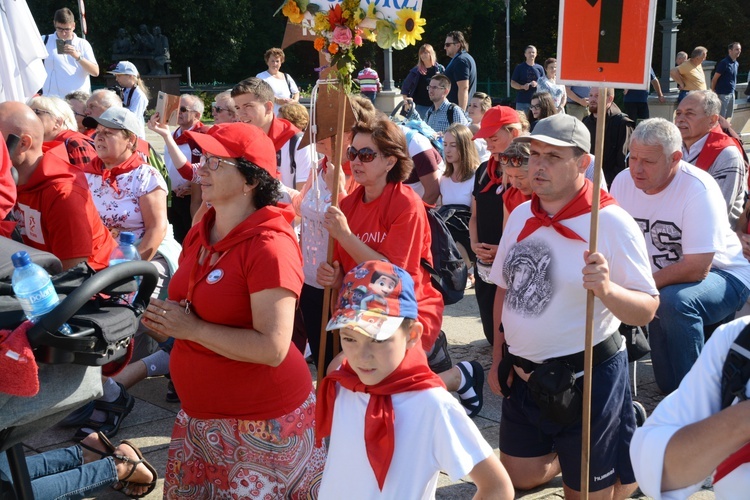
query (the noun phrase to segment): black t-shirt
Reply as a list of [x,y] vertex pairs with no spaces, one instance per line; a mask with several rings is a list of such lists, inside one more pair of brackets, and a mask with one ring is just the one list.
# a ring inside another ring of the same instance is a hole
[[502,186],[495,186],[483,193],[481,192],[490,181],[489,175],[486,173],[488,162],[483,162],[478,168],[475,175],[473,195],[476,203],[476,210],[477,232],[478,242],[496,245],[499,243],[502,234],[503,218],[503,200],[502,195],[504,190]]
[[420,74],[416,87],[412,97],[415,104],[423,106],[432,106],[432,103],[429,98],[427,87],[430,83],[431,78],[437,73],[437,65],[427,68],[426,74]]

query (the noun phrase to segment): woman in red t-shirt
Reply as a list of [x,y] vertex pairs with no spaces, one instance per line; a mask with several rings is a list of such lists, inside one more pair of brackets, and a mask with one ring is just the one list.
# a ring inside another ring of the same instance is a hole
[[188,491],[193,498],[239,498],[262,497],[307,498],[316,494],[326,455],[325,448],[314,448],[315,400],[310,373],[300,351],[291,345],[295,306],[303,283],[301,253],[285,212],[274,206],[280,195],[275,150],[270,139],[258,127],[242,123],[216,125],[206,134],[186,132],[202,149],[203,155],[198,173],[203,197],[212,207],[185,237],[179,268],[169,285],[169,301],[152,300],[143,319],[155,332],[175,338],[170,365],[172,378],[183,405],[177,416],[170,446],[164,490],[165,499]]
[[[372,260],[386,260],[406,270],[413,277],[418,308],[418,319],[423,325],[422,345],[429,358],[433,351],[443,347],[436,341],[440,333],[444,306],[441,294],[432,286],[430,276],[420,263],[421,258],[432,263],[430,227],[423,202],[413,190],[403,184],[413,167],[404,135],[396,125],[384,117],[368,122],[358,122],[352,129],[352,142],[346,153],[351,165],[352,176],[360,186],[341,201],[340,208],[329,207],[323,224],[335,241],[333,266],[324,262],[319,266],[317,276],[319,285],[340,288],[344,274],[362,262]],[[463,362],[439,374],[450,391],[458,390],[468,413],[473,417],[482,407],[483,370],[477,362]],[[352,301],[361,301],[367,294],[367,290],[354,289],[348,292]]]

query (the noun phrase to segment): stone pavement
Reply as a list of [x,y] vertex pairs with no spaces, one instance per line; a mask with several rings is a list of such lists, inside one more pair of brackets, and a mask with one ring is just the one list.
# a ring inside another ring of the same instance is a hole
[[[147,458],[156,468],[161,478],[164,473],[172,425],[180,404],[171,404],[164,401],[168,380],[161,378],[152,378],[137,385],[129,391],[137,398],[135,408],[123,423],[116,440],[129,439],[141,448]],[[467,291],[465,298],[459,303],[446,308],[443,327],[447,334],[453,362],[477,359],[488,372],[491,365],[491,348],[484,338],[473,291]],[[484,386],[484,408],[474,420],[484,436],[497,452],[501,399]],[[638,398],[650,413],[661,398],[655,384],[649,360],[637,363]],[[32,453],[70,445],[74,429],[55,427],[27,442],[28,451]],[[437,499],[470,499],[477,490],[467,477],[453,482],[444,474],[440,477]],[[562,480],[559,476],[546,486],[530,491],[517,493],[517,497],[529,500],[563,498]],[[696,494],[692,498],[702,500],[713,499],[713,493],[707,489]],[[107,499],[124,498],[121,494],[108,490],[96,498]],[[152,499],[161,498],[163,479],[159,479],[158,488],[146,498]],[[637,495],[633,498],[646,498]]]

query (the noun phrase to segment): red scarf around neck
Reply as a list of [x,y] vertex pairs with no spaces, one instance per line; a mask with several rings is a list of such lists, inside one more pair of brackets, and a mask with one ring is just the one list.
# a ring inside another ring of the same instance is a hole
[[498,162],[492,154],[488,160],[487,171],[486,171],[490,179],[489,183],[479,192],[484,193],[488,191],[494,186],[501,186],[503,177],[502,172],[497,173],[498,167]]
[[[531,207],[533,217],[528,219],[516,240],[521,241],[541,227],[550,227],[566,238],[583,241],[587,241],[576,233],[561,223],[561,221],[574,218],[590,212],[592,207],[593,193],[593,185],[587,178],[583,187],[574,198],[551,218],[541,207],[540,200],[536,194],[532,194]],[[616,203],[614,198],[605,191],[601,191],[599,209]]]
[[116,180],[116,176],[127,173],[137,168],[145,162],[139,153],[135,152],[126,160],[122,163],[111,169],[107,169],[104,165],[103,161],[97,156],[89,163],[85,165],[84,170],[87,173],[92,173],[101,176],[103,181],[109,184],[118,195],[120,192]]
[[289,121],[279,118],[274,118],[267,134],[274,144],[274,147],[277,152],[295,135],[301,131]]
[[430,370],[424,352],[418,345],[407,350],[404,359],[397,369],[376,385],[370,386],[363,384],[349,364],[345,361],[340,368],[323,379],[319,392],[316,413],[316,442],[319,447],[323,439],[331,434],[336,394],[336,383],[353,392],[362,392],[370,395],[365,417],[365,441],[368,459],[375,475],[381,492],[388,472],[395,448],[394,414],[391,395],[399,393],[425,390],[437,387],[446,387],[441,379]]

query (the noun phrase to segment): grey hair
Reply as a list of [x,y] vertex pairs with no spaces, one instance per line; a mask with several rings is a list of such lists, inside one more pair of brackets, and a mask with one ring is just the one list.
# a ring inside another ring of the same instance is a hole
[[94,91],[89,99],[96,98],[100,100],[101,105],[107,109],[114,107],[123,107],[122,101],[118,95],[114,92],[110,90],[105,88],[106,89],[99,89]]
[[688,94],[691,96],[695,95],[703,97],[703,109],[707,116],[719,115],[721,110],[721,102],[715,92],[711,90],[695,90],[697,91],[692,91]]
[[204,104],[202,100],[198,96],[191,94],[181,94],[181,99],[185,101],[192,110],[199,113],[202,116],[204,112]]
[[671,156],[674,152],[681,151],[682,143],[682,138],[679,130],[675,124],[663,118],[652,118],[640,122],[636,127],[631,136],[631,142],[636,141],[648,146],[661,146],[666,156]]
[[90,98],[90,94],[84,91],[79,90],[68,93],[65,97],[66,102],[70,102],[72,100],[77,100],[84,104]]
[[58,97],[48,96],[38,96],[30,99],[28,105],[33,108],[48,112],[53,118],[62,120],[62,128],[77,131],[78,128],[74,113],[68,103]]

